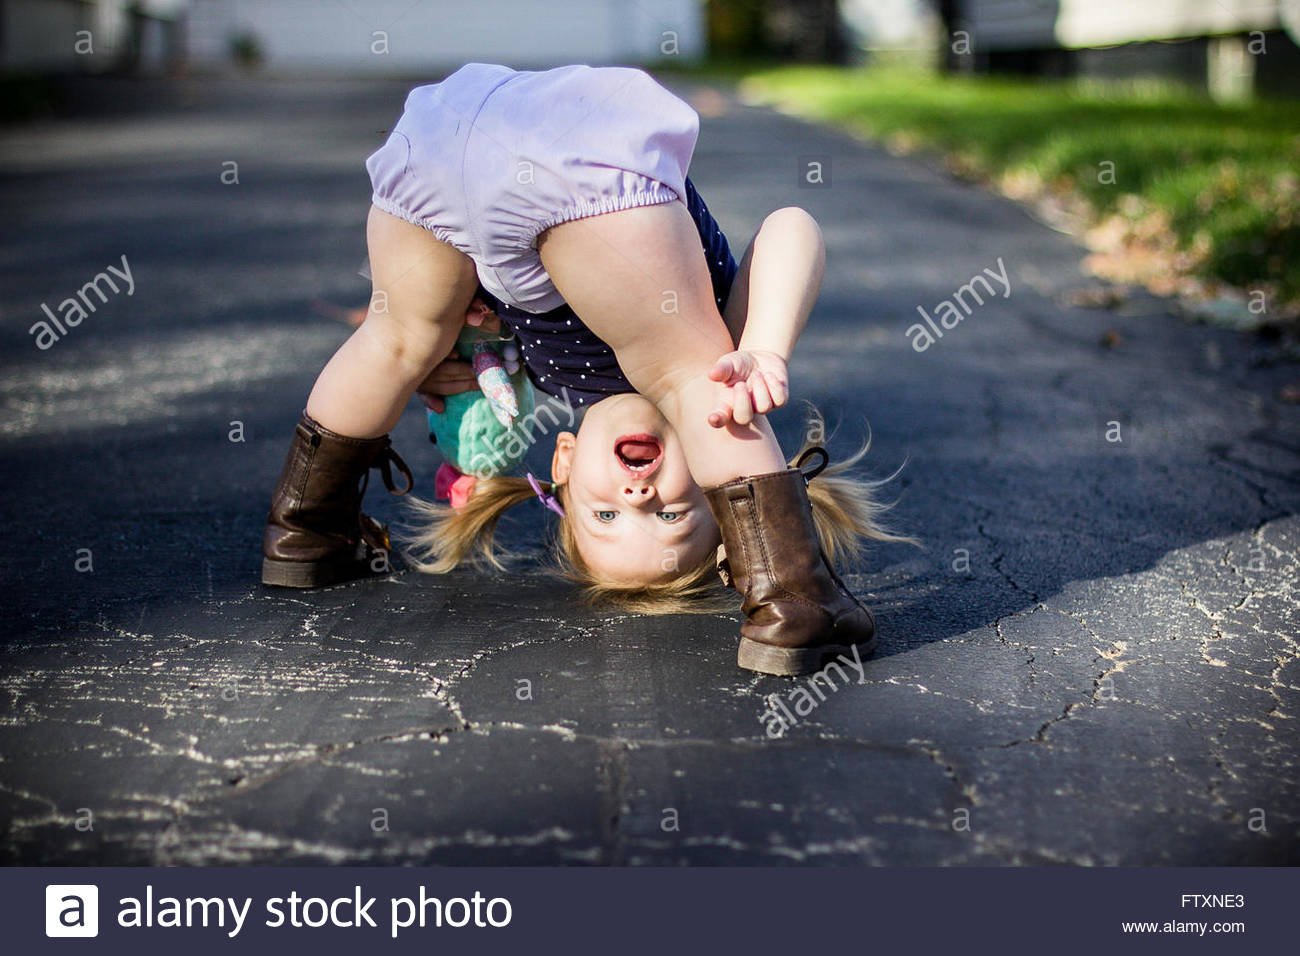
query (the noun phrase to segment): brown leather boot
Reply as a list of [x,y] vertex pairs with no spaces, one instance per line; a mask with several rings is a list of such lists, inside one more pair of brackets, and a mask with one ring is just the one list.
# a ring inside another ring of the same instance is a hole
[[706,491],[706,498],[721,531],[725,557],[720,556],[719,569],[724,581],[743,596],[744,619],[738,653],[738,666],[766,674],[797,675],[819,670],[825,658],[840,654],[865,656],[876,649],[875,622],[870,612],[850,593],[824,556],[815,529],[805,476],[797,467],[780,472],[738,479]]
[[[273,497],[263,537],[263,584],[290,587],[317,587],[389,572],[390,543],[387,528],[360,511],[371,468],[380,468],[386,489],[399,495],[409,492],[414,482],[409,468],[392,448],[389,436],[367,439],[348,438],[324,428],[303,412]],[[407,483],[400,492],[395,488],[390,468],[395,465]]]

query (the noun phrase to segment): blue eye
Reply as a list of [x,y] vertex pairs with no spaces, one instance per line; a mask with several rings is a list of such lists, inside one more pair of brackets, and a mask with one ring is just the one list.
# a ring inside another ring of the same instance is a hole
[[665,522],[670,523],[677,521],[682,516],[680,512],[673,512],[661,511],[656,514]]
[[611,522],[616,518],[618,512],[610,510],[595,511],[594,514],[597,518],[599,520],[606,523]]

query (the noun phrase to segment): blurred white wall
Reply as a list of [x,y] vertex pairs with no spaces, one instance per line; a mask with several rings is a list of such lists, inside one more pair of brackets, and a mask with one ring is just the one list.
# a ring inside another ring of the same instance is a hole
[[840,0],[841,16],[852,31],[861,47],[867,49],[902,49],[921,46],[931,40],[932,22],[935,18],[930,0]]
[[190,0],[186,33],[190,62],[199,65],[228,61],[231,36],[251,34],[265,55],[265,66],[271,70],[409,74],[476,61],[494,61],[517,67],[542,66],[573,62],[644,63],[699,59],[707,48],[703,0],[388,0]]
[[1077,48],[1140,41],[1245,33],[1252,30],[1272,30],[1282,25],[1285,10],[1296,6],[1296,0],[1035,0],[964,0],[961,10],[962,26],[970,32],[977,50],[1027,49],[1056,47]]

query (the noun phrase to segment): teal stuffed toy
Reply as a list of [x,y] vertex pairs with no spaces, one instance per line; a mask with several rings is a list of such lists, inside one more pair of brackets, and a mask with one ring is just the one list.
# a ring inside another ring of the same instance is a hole
[[443,454],[445,462],[438,470],[435,482],[435,496],[451,501],[453,508],[462,506],[472,489],[475,478],[504,474],[522,463],[528,442],[520,439],[513,427],[516,421],[531,414],[535,404],[532,386],[519,361],[518,347],[514,340],[466,326],[457,339],[456,355],[473,363],[479,389],[446,396],[444,413],[427,412],[430,436]]

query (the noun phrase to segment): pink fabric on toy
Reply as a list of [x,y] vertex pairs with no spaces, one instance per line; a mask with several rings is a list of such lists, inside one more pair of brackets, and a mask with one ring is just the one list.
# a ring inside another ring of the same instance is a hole
[[438,469],[435,475],[435,498],[448,500],[454,510],[465,506],[477,480],[474,475],[466,475],[450,464],[444,462]]

